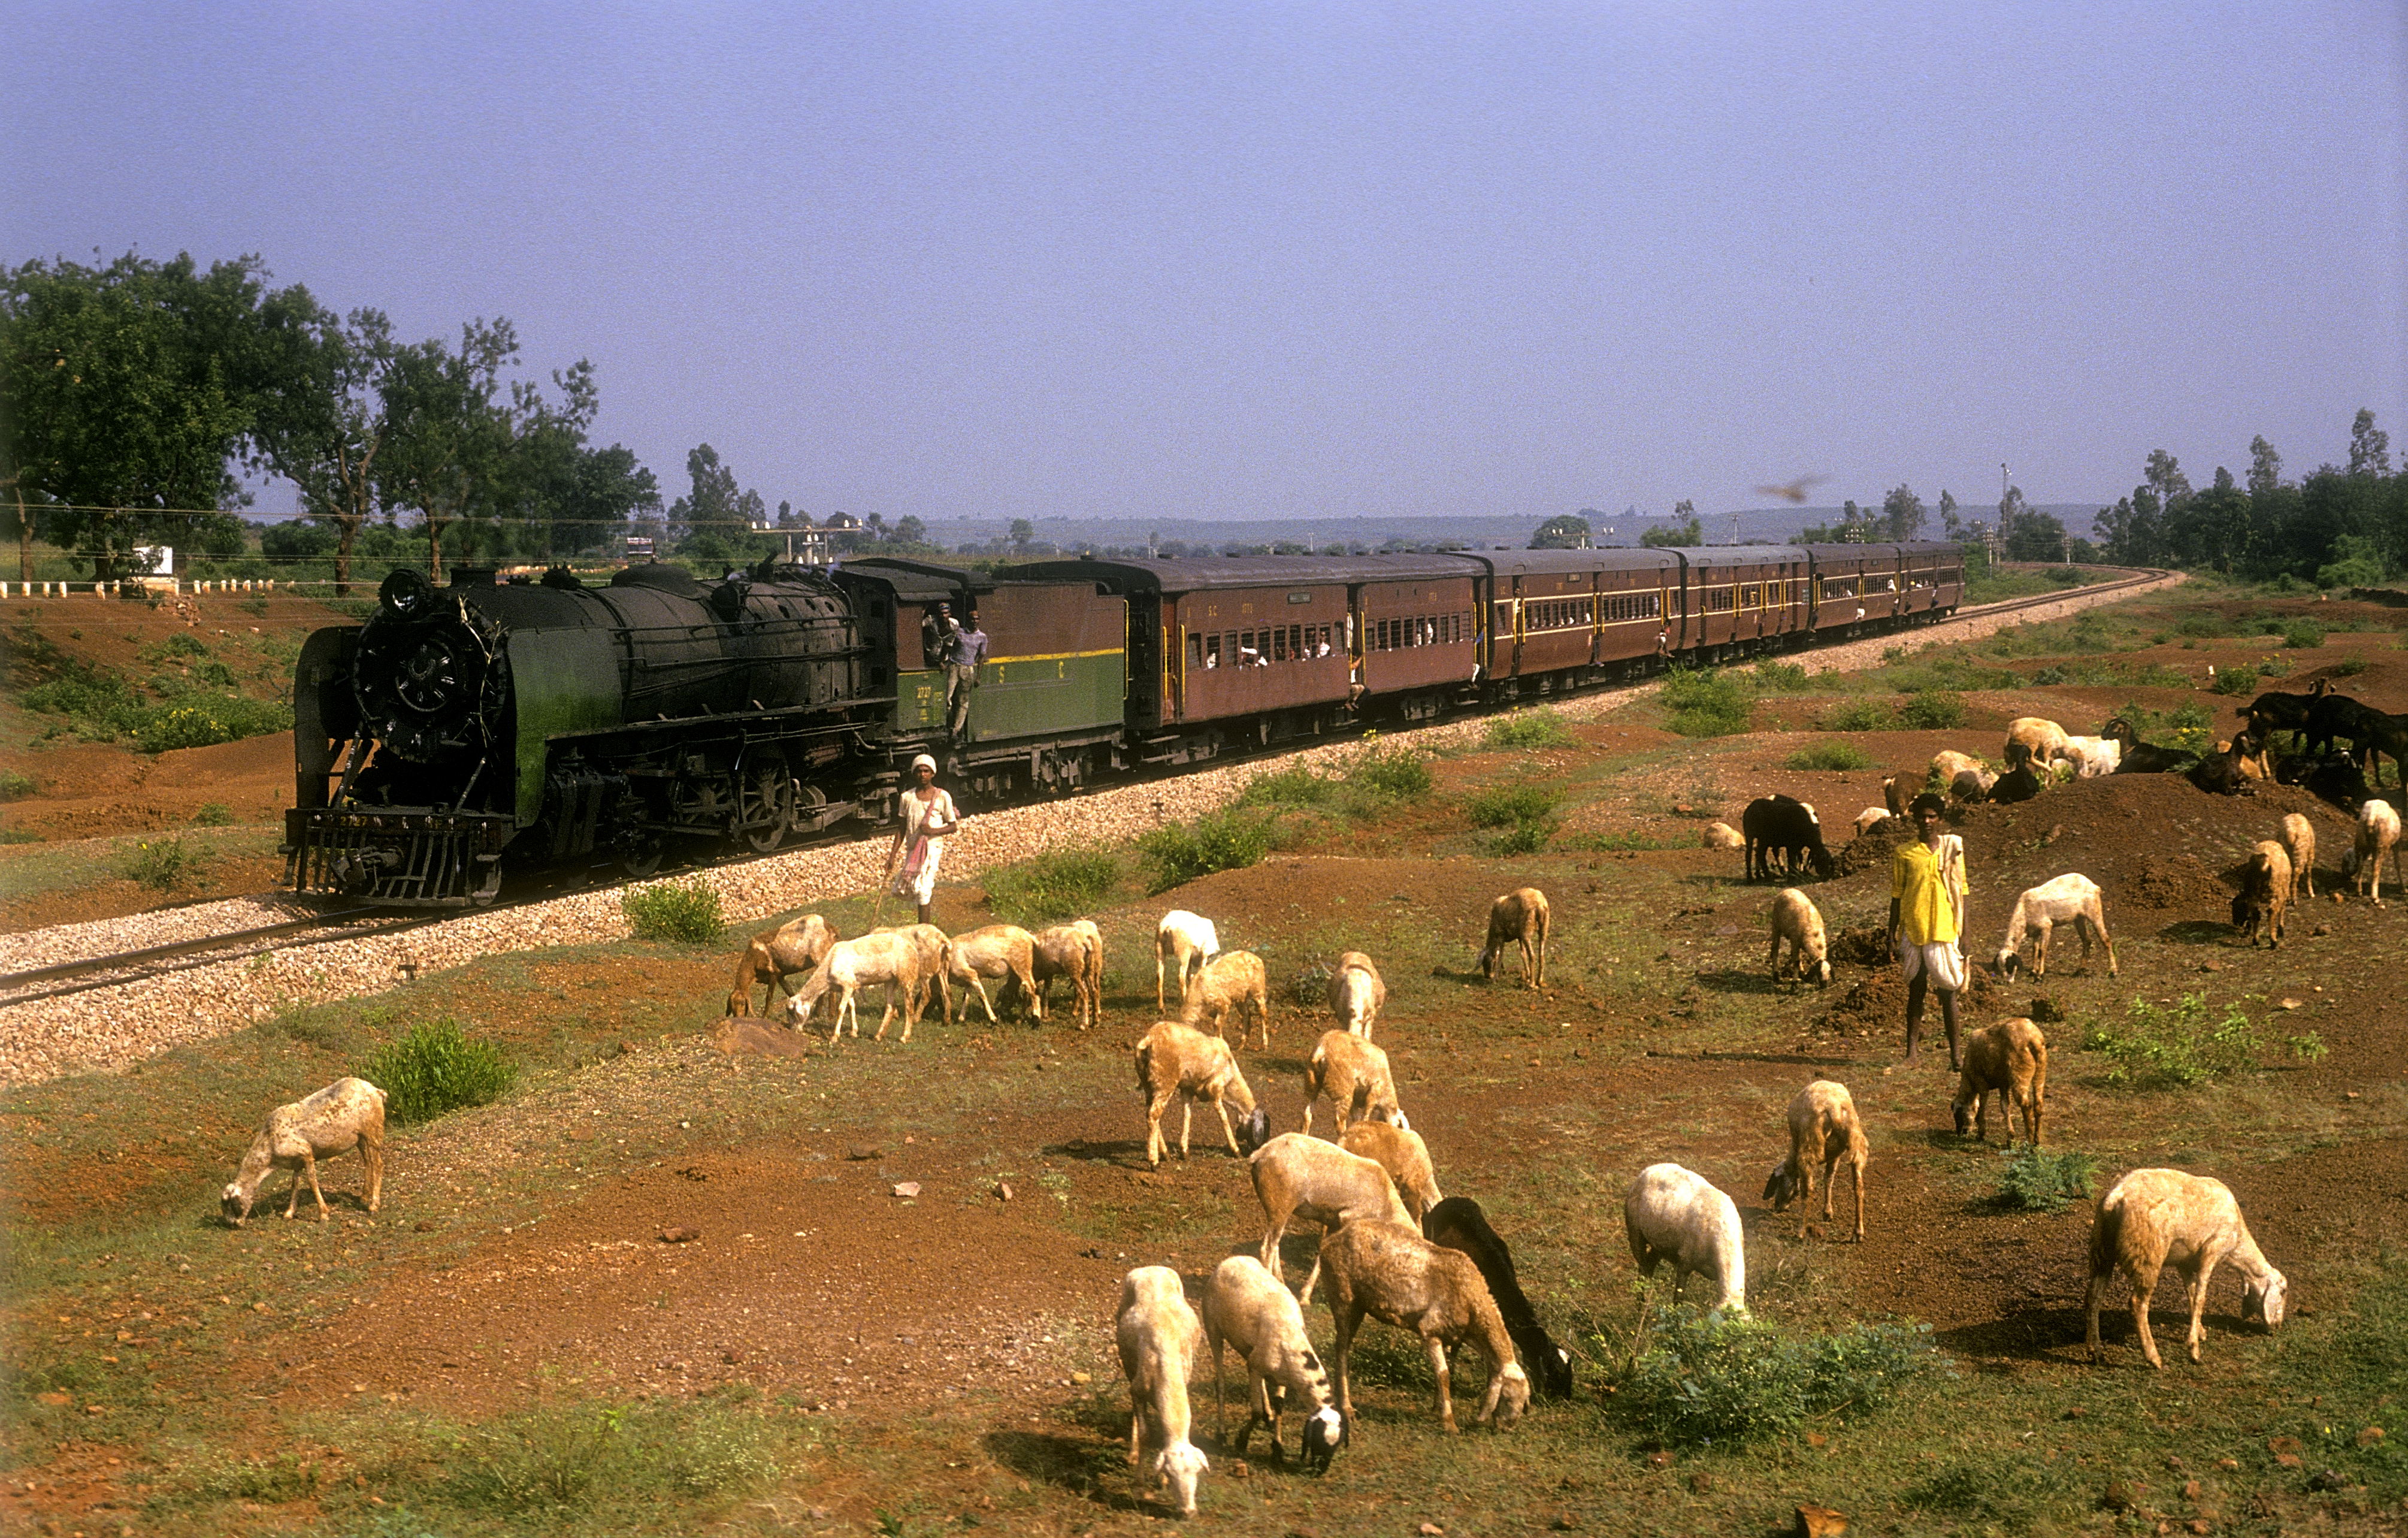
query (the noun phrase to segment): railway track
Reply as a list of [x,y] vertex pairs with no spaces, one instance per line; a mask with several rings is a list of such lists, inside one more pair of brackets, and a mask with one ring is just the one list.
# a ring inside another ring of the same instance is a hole
[[[0,974],[0,1008],[114,986],[187,968],[214,965],[249,956],[386,934],[438,924],[461,916],[457,911],[395,913],[388,910],[359,908]],[[2171,572],[2141,568],[2113,582],[1965,609],[1927,631],[2078,599],[2087,601],[2165,579]],[[886,836],[885,830],[832,832],[795,841],[766,855],[727,855],[703,863],[728,866]],[[474,913],[494,913],[612,884],[554,882]],[[1217,758],[1206,768],[1226,769],[1281,758],[1326,742],[1288,742]],[[1565,697],[1581,698],[1648,690],[1659,681],[1654,679],[1597,686]],[[1133,778],[1125,789],[1190,772],[1182,768]],[[1887,639],[1879,635],[1862,638],[1856,644]],[[1904,639],[1915,631],[1891,633]]]

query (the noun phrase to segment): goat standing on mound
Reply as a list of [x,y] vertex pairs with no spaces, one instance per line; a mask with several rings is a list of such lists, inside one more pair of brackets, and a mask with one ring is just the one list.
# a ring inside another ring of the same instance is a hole
[[273,1169],[284,1169],[294,1173],[285,1217],[294,1217],[301,1183],[306,1179],[317,1201],[319,1221],[325,1221],[330,1214],[317,1177],[317,1161],[359,1149],[366,1171],[366,1209],[372,1214],[380,1209],[386,1092],[363,1078],[346,1077],[298,1101],[272,1110],[241,1160],[236,1179],[222,1191],[222,1211],[231,1226],[241,1227],[249,1216],[261,1186]]

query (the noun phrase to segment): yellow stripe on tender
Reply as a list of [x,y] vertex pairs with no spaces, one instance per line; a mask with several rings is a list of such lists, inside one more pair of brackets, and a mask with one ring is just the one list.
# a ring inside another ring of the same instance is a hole
[[984,665],[1000,665],[1011,663],[1071,660],[1123,655],[1125,648],[1115,647],[1092,651],[1038,654],[989,655]]

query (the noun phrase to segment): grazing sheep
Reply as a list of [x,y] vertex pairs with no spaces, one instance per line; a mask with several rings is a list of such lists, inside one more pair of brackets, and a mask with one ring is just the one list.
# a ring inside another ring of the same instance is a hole
[[940,1018],[950,1025],[954,1017],[950,978],[952,940],[943,929],[933,924],[915,924],[885,927],[872,932],[894,934],[910,944],[917,952],[924,985],[935,988],[940,1006]]
[[2283,818],[2276,841],[2283,845],[2290,860],[2294,878],[2293,901],[2314,899],[2313,870],[2317,856],[2316,836],[2313,823],[2302,814],[2293,812]]
[[1844,1160],[1853,1170],[1856,1197],[1856,1239],[1861,1243],[1865,1237],[1863,1178],[1869,1157],[1867,1140],[1848,1089],[1834,1081],[1816,1080],[1800,1089],[1788,1104],[1786,1117],[1790,1139],[1789,1154],[1769,1177],[1762,1195],[1780,1213],[1794,1200],[1801,1206],[1798,1237],[1804,1238],[1818,1164],[1822,1167],[1826,1200],[1823,1220],[1831,1221],[1838,1167]]
[[1487,1285],[1518,1354],[1540,1394],[1551,1398],[1570,1398],[1573,1388],[1571,1358],[1544,1330],[1518,1281],[1510,1249],[1488,1223],[1478,1201],[1456,1196],[1440,1201],[1423,1219],[1424,1237],[1441,1246],[1469,1255]]
[[1422,1223],[1427,1212],[1442,1200],[1426,1143],[1417,1132],[1384,1122],[1367,1119],[1354,1122],[1341,1133],[1338,1144],[1347,1151],[1375,1160],[1388,1173],[1416,1227]]
[[825,959],[787,1004],[790,1020],[798,1028],[808,1024],[815,1005],[832,987],[838,995],[829,1042],[833,1044],[850,1017],[854,1038],[858,1040],[857,991],[866,986],[884,985],[885,1003],[874,1040],[882,1041],[896,1013],[896,990],[902,991],[904,1028],[899,1040],[907,1043],[924,1008],[930,977],[919,937],[885,930],[834,943]]
[[1157,925],[1157,1013],[1164,1013],[1163,967],[1167,961],[1173,965],[1183,1004],[1191,977],[1221,951],[1216,930],[1211,921],[1185,910],[1174,910],[1163,915]]
[[1324,1243],[1323,1257],[1329,1277],[1326,1294],[1336,1326],[1334,1356],[1339,1408],[1350,1430],[1354,1422],[1348,1365],[1354,1337],[1366,1315],[1412,1331],[1424,1341],[1436,1374],[1440,1426],[1450,1434],[1456,1430],[1446,1347],[1472,1344],[1489,1358],[1492,1376],[1475,1421],[1507,1428],[1526,1409],[1531,1387],[1497,1305],[1470,1257],[1431,1243],[1408,1225],[1375,1220],[1346,1225]]
[[[1167,1149],[1160,1122],[1174,1099],[1184,1096],[1180,1157],[1188,1157],[1194,1104],[1199,1101],[1212,1105],[1220,1116],[1232,1154],[1245,1157],[1268,1138],[1268,1114],[1259,1106],[1237,1066],[1227,1042],[1180,1023],[1165,1021],[1154,1024],[1134,1049],[1137,1085],[1148,1103],[1147,1156],[1151,1166],[1158,1167]],[[1229,1115],[1228,1103],[1237,1104],[1244,1129],[1243,1142]]]
[[1343,1030],[1369,1041],[1372,1036],[1378,1013],[1387,1001],[1385,985],[1375,964],[1364,953],[1350,951],[1341,954],[1326,987],[1326,1001]]
[[232,1227],[244,1226],[262,1185],[273,1169],[293,1172],[285,1218],[294,1217],[301,1183],[306,1179],[317,1201],[319,1221],[326,1221],[330,1213],[317,1176],[317,1162],[358,1149],[366,1171],[366,1209],[373,1215],[380,1206],[386,1092],[363,1078],[344,1077],[298,1101],[274,1108],[268,1114],[241,1159],[235,1178],[222,1191],[222,1212]]
[[1985,762],[1976,756],[1953,750],[1942,750],[1934,755],[1930,763],[1930,783],[1951,784],[1961,775],[1968,772],[1983,773],[1986,769]]
[[1713,1279],[1721,1293],[1714,1312],[1746,1313],[1743,1231],[1732,1199],[1701,1177],[1676,1163],[1649,1165],[1634,1181],[1625,1197],[1626,1236],[1642,1276],[1652,1276],[1661,1261],[1672,1261],[1676,1300],[1688,1275],[1697,1274]]
[[1331,1100],[1341,1137],[1355,1115],[1404,1124],[1387,1054],[1364,1038],[1340,1030],[1324,1032],[1306,1067],[1303,1131],[1311,1132],[1315,1100],[1326,1094]]
[[1487,935],[1480,964],[1484,976],[1492,980],[1508,941],[1518,946],[1526,986],[1536,991],[1544,987],[1546,944],[1551,925],[1551,908],[1545,894],[1535,887],[1524,887],[1494,898],[1489,914]]
[[1868,807],[1859,812],[1854,822],[1855,834],[1861,838],[1880,823],[1890,819],[1894,814],[1885,807]]
[[[1250,1179],[1266,1214],[1267,1230],[1258,1257],[1275,1277],[1284,1278],[1279,1247],[1288,1223],[1297,1216],[1320,1223],[1330,1232],[1360,1220],[1374,1219],[1409,1223],[1411,1216],[1392,1180],[1380,1163],[1305,1134],[1292,1133],[1271,1138],[1250,1157]],[[1322,1264],[1317,1258],[1297,1296],[1308,1299]]]
[[1129,1462],[1138,1466],[1149,1439],[1160,1448],[1152,1464],[1158,1481],[1182,1517],[1196,1516],[1197,1484],[1210,1466],[1206,1458],[1190,1441],[1191,1418],[1187,1386],[1203,1328],[1187,1301],[1179,1274],[1169,1267],[1150,1266],[1134,1269],[1124,1277],[1116,1320],[1116,1345],[1132,1400]]
[[1952,799],[1966,803],[1977,803],[1986,800],[1990,790],[2000,776],[1985,770],[1970,769],[1959,771],[1949,783],[1948,794]]
[[2081,778],[2100,777],[2115,773],[2120,761],[2120,743],[2104,737],[2070,737],[2068,740],[2079,765],[2077,776]]
[[2149,1304],[2163,1268],[2170,1263],[2183,1276],[2190,1296],[2191,1316],[2186,1339],[2191,1360],[2200,1361],[2207,1292],[2215,1266],[2229,1258],[2244,1281],[2243,1318],[2261,1317],[2270,1332],[2281,1326],[2286,1312],[2287,1279],[2271,1266],[2254,1240],[2229,1189],[2219,1181],[2167,1169],[2142,1169],[2124,1174],[2098,1201],[2089,1244],[2089,1281],[2086,1298],[2086,1343],[2093,1362],[2101,1357],[2099,1312],[2114,1272],[2120,1268],[2131,1285],[2134,1325],[2146,1360],[2156,1370],[2163,1367],[2149,1324]]
[[2006,746],[2001,755],[2012,764],[2015,748],[2021,748],[2036,764],[2044,765],[2056,760],[2078,762],[2079,757],[2061,726],[2044,718],[2028,716],[2012,720],[2007,728]]
[[2055,926],[2071,923],[2076,926],[2086,964],[2092,949],[2093,934],[2107,952],[2110,977],[2117,976],[2117,964],[2113,944],[2103,922],[2102,888],[2085,874],[2069,873],[2022,892],[2010,916],[1994,966],[2003,978],[2012,982],[2020,963],[2019,947],[2027,938],[2036,937],[2034,975],[2045,976],[2049,940]]
[[1701,832],[1701,847],[1713,849],[1735,850],[1745,848],[1745,841],[1739,831],[1721,821],[1711,822]]
[[1752,801],[1744,812],[1742,826],[1746,838],[1747,880],[1771,879],[1773,856],[1780,855],[1784,874],[1802,870],[1810,861],[1818,878],[1829,879],[1836,868],[1821,836],[1819,821],[1811,805],[1779,794]]
[[2388,801],[2371,799],[2360,804],[2352,849],[2344,855],[2344,874],[2352,878],[2354,889],[2366,896],[2370,890],[2374,906],[2382,906],[2380,895],[2380,868],[2386,852],[2390,855],[2394,868],[2395,887],[2401,887],[2400,843],[2402,825],[2397,812]]
[[810,971],[821,964],[838,937],[819,914],[807,914],[772,930],[754,935],[738,960],[735,981],[724,1012],[727,1016],[751,1017],[752,987],[766,984],[765,1010],[773,1006],[781,996],[791,997],[793,992],[786,983],[787,976]]
[[[1291,1396],[1309,1406],[1299,1455],[1309,1471],[1325,1472],[1344,1437],[1344,1422],[1336,1409],[1328,1377],[1309,1339],[1299,1302],[1255,1257],[1240,1255],[1222,1260],[1207,1286],[1202,1307],[1203,1329],[1211,1352],[1219,1446],[1226,1456],[1242,1456],[1256,1424],[1268,1427],[1275,1459],[1286,1461],[1280,1423]],[[1248,1373],[1249,1418],[1233,1445],[1226,1431],[1220,1357],[1225,1341],[1237,1351]]]
[[1790,947],[1789,961],[1795,963],[1801,981],[1810,978],[1819,986],[1828,985],[1830,976],[1825,924],[1813,902],[1800,890],[1792,886],[1776,896],[1770,912],[1771,937],[1770,963],[1776,986],[1787,973],[1782,950],[1785,941]]
[[1250,1014],[1259,1025],[1264,1051],[1269,1048],[1272,1022],[1267,970],[1259,956],[1248,951],[1225,952],[1205,966],[1186,998],[1182,1018],[1194,1025],[1209,1015],[1213,1033],[1221,1034],[1230,1014],[1235,1012],[1240,1028],[1235,1039],[1242,1046],[1246,1039],[1245,1024]]
[[1979,1140],[1985,1142],[1989,1093],[1997,1091],[2006,1146],[2014,1146],[2014,1115],[2020,1111],[2028,1146],[2037,1148],[2041,1143],[2047,1067],[2047,1044],[2043,1035],[2028,1017],[2004,1019],[1971,1033],[1965,1043],[1959,1085],[1951,1107],[1954,1126],[1960,1137],[1971,1129]]
[[2243,885],[2232,900],[2230,912],[2233,927],[2243,931],[2253,948],[2262,931],[2271,949],[2278,947],[2284,932],[2289,898],[2294,880],[2287,855],[2281,844],[2272,841],[2258,841],[2243,872]]
[[1885,807],[1891,816],[1900,818],[1907,817],[1913,797],[1919,787],[1920,782],[1914,782],[1910,773],[1885,777],[1883,783]]
[[1025,1007],[1035,1018],[1041,1018],[1034,976],[1035,937],[1025,929],[1006,923],[987,926],[952,937],[946,970],[949,979],[965,983],[974,991],[993,1026],[1000,1023],[984,984],[990,979],[1017,985]]
[[1073,989],[1074,1016],[1081,1031],[1100,1021],[1104,952],[1100,929],[1092,920],[1081,919],[1070,924],[1048,927],[1035,935],[1030,970],[1037,987],[1035,1002],[1039,1018],[1043,1019],[1053,981],[1068,978]]

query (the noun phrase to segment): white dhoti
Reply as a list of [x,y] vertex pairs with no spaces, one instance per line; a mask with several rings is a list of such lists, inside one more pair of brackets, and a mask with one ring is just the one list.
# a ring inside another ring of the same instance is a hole
[[1919,977],[1928,977],[1929,985],[1944,992],[1959,992],[1967,982],[1964,959],[1955,941],[1921,944],[1900,943],[1898,954],[1902,980],[1912,983]]
[[943,842],[941,839],[915,840],[896,878],[893,889],[895,897],[910,898],[917,905],[931,904],[942,855]]

